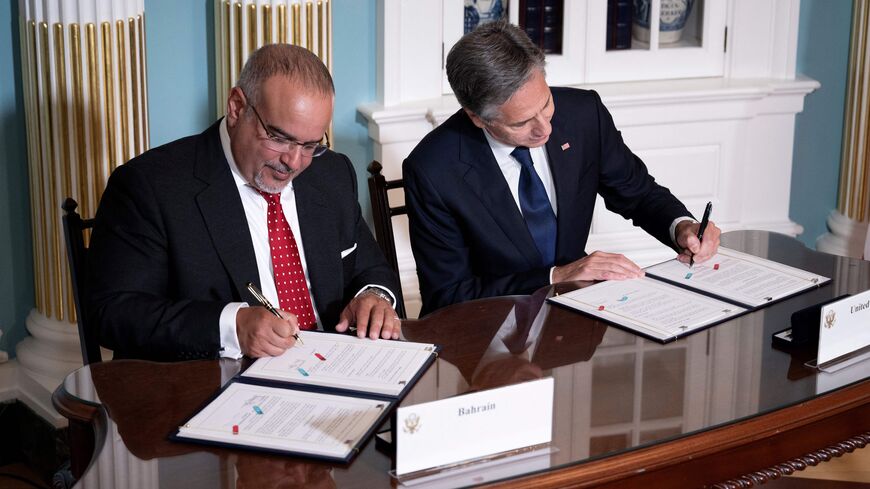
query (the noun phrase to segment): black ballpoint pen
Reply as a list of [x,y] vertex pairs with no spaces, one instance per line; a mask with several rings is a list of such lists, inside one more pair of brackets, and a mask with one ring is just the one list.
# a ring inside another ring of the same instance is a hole
[[[249,291],[256,298],[259,303],[275,316],[280,318],[285,319],[275,307],[269,302],[258,288],[252,282],[248,282],[246,286]],[[293,336],[299,345],[303,345],[304,343],[298,334],[294,333]]]
[[[697,237],[699,241],[702,241],[705,230],[709,222],[709,218],[712,210],[712,203],[711,201],[707,203],[700,226],[698,232]],[[694,254],[690,259],[689,267],[692,267],[694,263]]]

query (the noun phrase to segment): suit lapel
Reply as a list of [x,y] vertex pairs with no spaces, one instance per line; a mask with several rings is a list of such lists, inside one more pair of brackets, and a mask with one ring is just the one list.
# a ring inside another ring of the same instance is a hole
[[[294,192],[303,245],[307,271],[315,301],[323,307],[329,298],[342,298],[343,294],[342,274],[340,255],[340,238],[335,224],[339,221],[323,197],[323,193],[312,179],[310,173],[304,173],[294,181]],[[312,167],[307,170],[312,173]]]
[[195,198],[213,244],[236,290],[237,296],[243,300],[255,301],[246,288],[247,282],[252,281],[259,286],[259,275],[252,243],[244,210],[237,188],[221,146],[217,122],[206,131],[198,144],[194,174],[208,185]]
[[558,264],[561,251],[567,249],[571,240],[577,238],[575,230],[577,225],[576,209],[574,209],[572,192],[576,191],[580,168],[575,155],[580,151],[576,141],[571,141],[566,130],[554,118],[552,132],[548,141],[545,146],[547,152],[556,193],[557,207],[557,234],[556,259]]
[[482,201],[492,217],[510,241],[525,258],[532,267],[537,266],[542,258],[521,214],[482,130],[476,127],[468,120],[469,128],[461,132],[460,159],[466,166],[464,180]]

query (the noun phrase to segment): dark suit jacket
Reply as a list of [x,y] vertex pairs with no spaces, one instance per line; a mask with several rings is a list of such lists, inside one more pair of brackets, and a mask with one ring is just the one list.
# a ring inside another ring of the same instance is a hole
[[[255,256],[243,205],[220,143],[219,127],[217,122],[200,135],[188,137],[149,151],[114,170],[99,206],[89,251],[90,273],[90,316],[100,328],[101,343],[119,356],[166,360],[217,357],[220,347],[218,319],[226,303],[235,301],[258,302],[245,290],[247,281],[259,282]],[[357,180],[351,163],[344,155],[329,152],[319,157],[293,181],[309,280],[321,322],[327,329],[335,326],[342,308],[363,285],[376,284],[398,291],[397,281],[362,218],[357,199]],[[342,259],[341,252],[356,245],[356,250]]]
[[[540,255],[482,131],[460,110],[423,139],[404,162],[403,169],[412,247],[419,275],[424,314],[445,305],[482,297],[512,294],[528,294],[549,282],[549,268],[540,267]],[[563,265],[583,257],[592,219],[596,193],[601,195],[608,209],[628,218],[665,244],[673,247],[669,234],[670,223],[678,217],[692,215],[667,189],[655,183],[644,164],[625,145],[608,112],[596,92],[565,88],[552,88],[555,108],[552,133],[546,145],[555,187],[558,207],[556,265]]]

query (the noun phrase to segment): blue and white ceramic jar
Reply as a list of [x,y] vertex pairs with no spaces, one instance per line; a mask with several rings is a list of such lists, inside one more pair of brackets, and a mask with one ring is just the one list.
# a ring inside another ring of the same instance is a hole
[[506,15],[504,4],[502,0],[465,0],[464,5],[464,33],[467,34],[474,30],[478,25],[499,20]]
[[[672,43],[680,40],[687,20],[691,12],[694,0],[661,0],[660,5],[659,43]],[[642,42],[650,42],[650,20],[651,0],[634,0],[634,12],[632,34],[635,39]]]

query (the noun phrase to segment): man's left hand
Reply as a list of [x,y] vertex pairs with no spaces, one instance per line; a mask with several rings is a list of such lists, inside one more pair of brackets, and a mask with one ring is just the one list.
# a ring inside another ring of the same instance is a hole
[[678,261],[685,263],[689,263],[690,259],[694,256],[694,262],[698,263],[709,259],[716,254],[720,243],[720,239],[721,230],[710,220],[704,232],[701,242],[698,239],[697,234],[700,227],[699,223],[686,220],[677,224],[675,232],[676,241],[678,246],[683,249],[682,253],[678,255]]
[[336,326],[336,331],[343,332],[353,325],[357,326],[357,337],[362,338],[368,336],[373,339],[381,338],[386,339],[399,339],[401,328],[401,321],[390,303],[386,300],[374,294],[368,293],[363,293],[352,299],[341,313],[339,322]]

